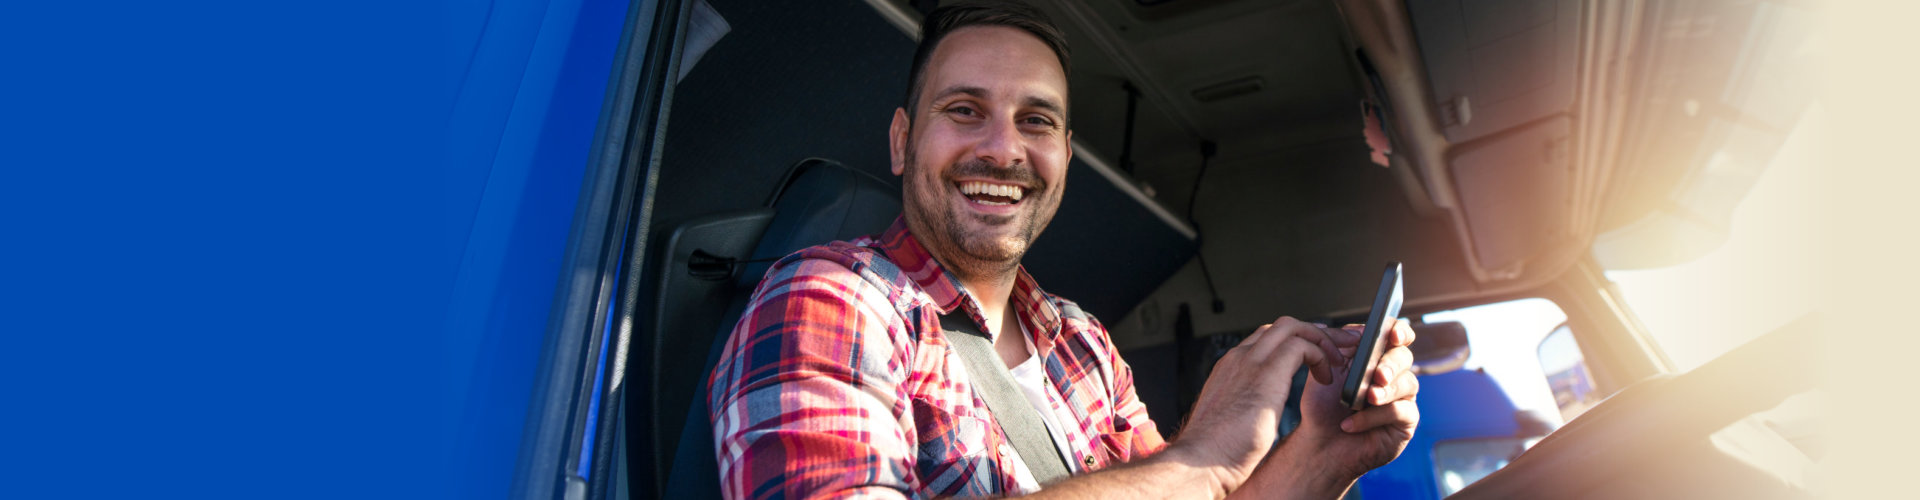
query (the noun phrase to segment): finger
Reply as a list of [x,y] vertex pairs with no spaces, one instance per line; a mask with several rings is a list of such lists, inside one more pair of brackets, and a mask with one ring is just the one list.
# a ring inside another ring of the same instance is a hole
[[1276,345],[1287,337],[1276,324],[1277,322],[1264,324],[1251,333],[1233,350],[1238,351],[1252,359],[1263,359]]
[[1395,376],[1399,371],[1382,363],[1371,375],[1365,396],[1371,405],[1378,405],[1391,400],[1384,397],[1392,392],[1392,384]]
[[1416,334],[1411,327],[1411,322],[1404,320],[1400,320],[1396,319],[1391,330],[1391,345],[1398,346],[1409,346],[1416,340]]
[[[1329,364],[1330,371],[1332,366],[1343,365],[1351,362],[1350,355],[1346,353],[1340,348],[1333,343],[1332,339],[1323,339],[1319,344],[1323,351],[1330,355]],[[1331,384],[1332,380],[1321,380],[1321,384]]]
[[1385,352],[1376,366],[1375,372],[1372,376],[1372,383],[1383,385],[1391,382],[1394,376],[1398,374],[1411,371],[1411,367],[1413,363],[1413,356],[1407,347],[1392,347]]
[[1396,376],[1392,383],[1376,386],[1370,392],[1371,404],[1378,406],[1392,401],[1401,400],[1415,401],[1420,383],[1417,376],[1409,371]]
[[1386,427],[1410,430],[1416,428],[1420,417],[1418,407],[1412,400],[1397,400],[1385,405],[1370,407],[1355,413],[1341,422],[1341,429],[1351,433],[1365,432],[1378,428]]
[[1307,339],[1316,343],[1324,339],[1331,339],[1332,332],[1336,332],[1339,330],[1326,328],[1313,323],[1302,322],[1289,317],[1283,319],[1290,320],[1283,323],[1275,323],[1282,325],[1287,328],[1289,332]]
[[1245,347],[1253,345],[1263,335],[1261,334],[1272,328],[1272,323],[1259,326],[1240,341],[1235,347]]
[[1247,354],[1255,359],[1262,359],[1271,355],[1279,345],[1293,338],[1302,338],[1310,342],[1315,343],[1326,337],[1324,332],[1308,323],[1303,322],[1291,317],[1283,316],[1275,321],[1270,327],[1259,332]]
[[1331,383],[1332,377],[1326,353],[1321,345],[1313,341],[1299,337],[1291,338],[1281,346],[1282,362],[1292,364],[1292,369],[1296,370],[1302,366],[1307,368],[1312,377],[1324,383]]
[[[1248,356],[1258,344],[1264,333],[1271,328],[1271,324],[1266,324],[1257,328],[1246,336],[1242,338],[1240,342],[1222,354],[1221,361],[1225,361],[1229,358],[1238,358]],[[1220,363],[1216,362],[1217,367]]]
[[1332,339],[1335,345],[1345,347],[1350,347],[1358,344],[1360,336],[1360,332],[1352,329],[1354,325],[1350,325],[1340,328],[1321,328],[1323,334]]

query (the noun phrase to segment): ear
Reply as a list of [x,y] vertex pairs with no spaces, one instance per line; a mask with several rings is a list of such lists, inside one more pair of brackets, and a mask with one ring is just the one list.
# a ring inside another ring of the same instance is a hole
[[897,176],[902,175],[904,170],[907,143],[910,126],[910,122],[904,108],[896,108],[891,124],[889,134],[889,141],[891,164],[891,172]]
[[1069,128],[1066,132],[1066,160],[1065,164],[1070,165],[1073,153],[1072,141],[1073,131]]

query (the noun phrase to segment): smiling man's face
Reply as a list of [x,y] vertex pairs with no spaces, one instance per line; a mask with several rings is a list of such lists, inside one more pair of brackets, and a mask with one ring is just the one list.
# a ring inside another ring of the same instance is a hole
[[896,113],[891,136],[893,173],[903,175],[905,215],[909,229],[934,255],[964,278],[997,276],[1011,270],[1055,214],[1063,194],[1066,169],[1071,156],[1066,116],[1066,80],[1058,59],[1043,41],[1020,29],[996,26],[980,26],[958,29],[942,40],[928,59],[915,108]]

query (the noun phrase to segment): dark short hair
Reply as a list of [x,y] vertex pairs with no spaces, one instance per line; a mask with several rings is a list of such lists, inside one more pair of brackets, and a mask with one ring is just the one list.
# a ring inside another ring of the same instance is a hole
[[928,60],[936,47],[946,36],[959,29],[974,26],[1004,26],[1019,29],[1035,36],[1048,46],[1058,58],[1064,76],[1071,76],[1070,54],[1064,36],[1043,13],[1029,5],[1011,2],[986,2],[968,1],[940,7],[929,12],[922,24],[922,37],[915,52],[909,76],[905,108],[913,115],[917,106]]

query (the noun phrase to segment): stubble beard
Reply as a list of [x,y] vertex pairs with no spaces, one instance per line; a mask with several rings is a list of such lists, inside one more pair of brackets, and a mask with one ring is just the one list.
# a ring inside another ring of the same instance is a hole
[[[914,232],[933,255],[963,280],[990,279],[998,283],[1012,279],[1021,259],[1046,223],[1051,214],[1037,214],[1039,205],[1025,206],[1017,213],[1003,216],[959,212],[940,193],[951,188],[953,181],[945,176],[965,174],[1018,182],[1036,188],[1024,199],[1028,203],[1042,204],[1048,202],[1045,182],[1028,170],[996,169],[985,163],[976,161],[957,165],[943,174],[920,171],[926,168],[918,164],[914,148],[906,150],[904,176],[907,184],[905,203],[909,227],[925,230]],[[965,217],[990,225],[1016,224],[1017,229],[1012,235],[998,237],[970,234],[962,223]]]

